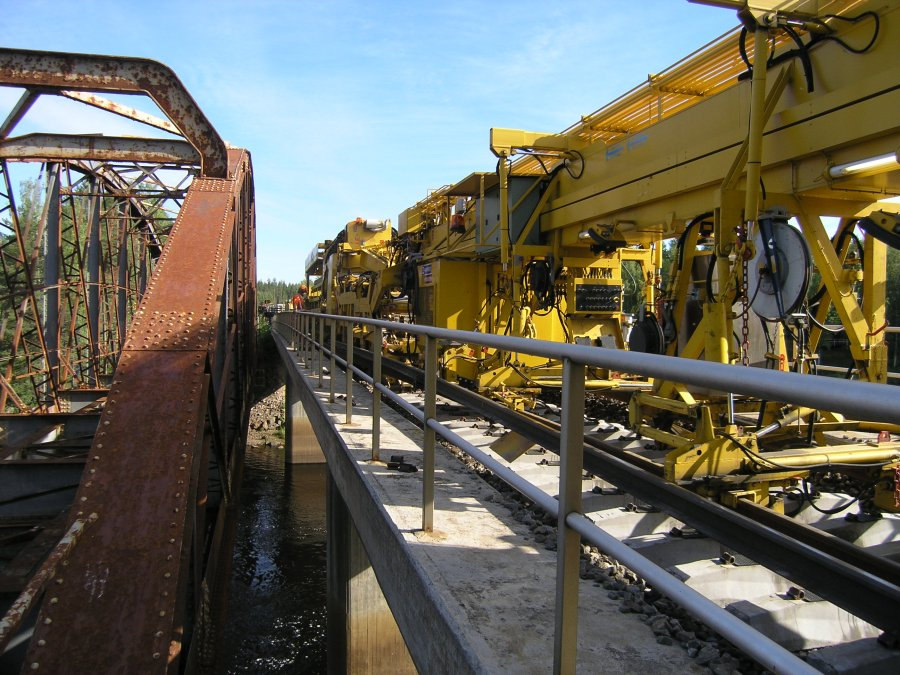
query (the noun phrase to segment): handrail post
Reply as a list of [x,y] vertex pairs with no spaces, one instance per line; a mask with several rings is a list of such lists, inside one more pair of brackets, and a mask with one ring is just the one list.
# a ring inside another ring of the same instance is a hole
[[352,321],[346,323],[345,331],[346,337],[346,419],[345,423],[349,426],[352,422],[353,377],[353,341],[354,325]]
[[423,451],[423,531],[429,532],[433,530],[434,510],[435,435],[435,431],[429,427],[428,422],[436,417],[437,344],[437,339],[427,335],[425,351],[424,415],[423,424],[424,428]]
[[300,315],[300,319],[302,344],[302,357],[305,367],[308,368],[309,351],[308,328],[308,317],[305,315]]
[[299,334],[299,356],[300,360],[305,362],[306,358],[305,322],[305,315],[295,315],[297,319]]
[[330,387],[329,402],[334,404],[335,398],[335,380],[336,360],[335,356],[336,346],[336,341],[337,321],[331,318],[330,323]]
[[312,317],[309,315],[304,315],[306,342],[306,356],[305,361],[307,370],[312,370],[313,366],[314,344],[314,335]]
[[319,377],[318,386],[319,389],[323,388],[324,377],[323,368],[324,337],[325,331],[325,319],[317,315],[315,321],[318,327],[318,337],[317,364]]
[[382,367],[382,340],[383,330],[381,326],[375,326],[372,339],[373,369],[372,373],[373,381],[372,418],[372,460],[380,460],[380,425],[381,403],[381,393],[378,387],[381,383]]
[[554,673],[559,674],[575,673],[577,656],[578,587],[579,583],[581,546],[579,533],[566,525],[566,518],[571,513],[582,513],[582,477],[583,465],[585,366],[566,358],[563,365],[563,386],[561,408],[560,471],[555,622],[554,659]]
[[293,316],[286,322],[282,322],[281,318],[278,313],[276,315],[273,324],[279,326],[285,323],[288,330],[290,350],[297,350],[297,333]]

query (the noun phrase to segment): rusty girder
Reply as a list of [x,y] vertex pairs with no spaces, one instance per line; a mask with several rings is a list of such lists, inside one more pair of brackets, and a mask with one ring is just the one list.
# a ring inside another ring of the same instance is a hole
[[[86,466],[86,475],[76,495],[72,519],[96,512],[98,520],[84,535],[57,583],[44,601],[26,662],[55,673],[71,667],[78,671],[162,672],[187,659],[190,666],[202,665],[211,645],[208,621],[226,563],[218,554],[228,539],[226,514],[232,507],[230,493],[245,442],[248,392],[255,314],[252,173],[248,153],[232,149],[230,179],[196,179],[188,194],[128,336]],[[217,473],[222,492],[214,494],[209,491],[210,472]]]
[[[0,125],[0,343],[6,353],[0,355],[0,526],[0,642],[13,641],[19,664],[52,672],[157,672],[201,669],[211,663],[215,629],[229,567],[235,505],[231,490],[239,482],[249,411],[248,396],[255,343],[255,240],[253,179],[249,152],[228,148],[169,69],[151,61],[0,49],[0,86],[25,86],[25,93]],[[185,140],[42,133],[8,137],[39,95],[61,95],[159,129],[183,133]],[[164,120],[94,95],[93,91],[149,94],[170,119]],[[16,195],[9,168],[40,161],[40,176],[28,194]],[[36,632],[29,638],[23,622],[35,599],[14,594],[43,591]],[[77,540],[65,543],[65,562],[49,553],[60,550],[62,535],[76,523],[89,523]],[[0,655],[0,671],[9,666],[9,653]]]
[[204,176],[223,178],[227,175],[226,145],[172,70],[158,62],[146,59],[22,50],[0,48],[0,82],[7,85],[24,87],[28,89],[26,111],[36,97],[34,91],[64,94],[71,90],[116,93],[144,93],[150,96],[202,158],[202,172]]

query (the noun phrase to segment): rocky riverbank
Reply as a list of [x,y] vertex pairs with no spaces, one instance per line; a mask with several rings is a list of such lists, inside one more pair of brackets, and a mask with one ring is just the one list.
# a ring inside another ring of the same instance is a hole
[[285,412],[285,387],[281,386],[272,393],[257,402],[251,410],[248,437],[248,445],[255,447],[271,446],[280,448],[284,446]]

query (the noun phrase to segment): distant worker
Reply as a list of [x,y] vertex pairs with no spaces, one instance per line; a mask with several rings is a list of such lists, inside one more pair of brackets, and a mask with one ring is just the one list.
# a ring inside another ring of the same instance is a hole
[[296,294],[292,297],[291,302],[294,311],[301,311],[303,308],[303,299],[301,295],[302,285]]

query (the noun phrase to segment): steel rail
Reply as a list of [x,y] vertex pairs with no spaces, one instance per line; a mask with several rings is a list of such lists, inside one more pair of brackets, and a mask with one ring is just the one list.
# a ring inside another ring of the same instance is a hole
[[[763,666],[777,673],[798,673],[811,674],[819,672],[801,659],[698,592],[684,584],[665,570],[618,541],[581,514],[570,513],[565,521],[585,539],[632,569],[654,587],[728,640]],[[559,518],[559,501],[528,481],[433,418],[426,419],[426,412],[402,399],[388,387],[375,381],[370,375],[357,366],[350,364],[350,370],[355,376],[381,393],[419,423],[485,466],[508,485],[554,517]],[[329,354],[341,368],[346,370],[348,365],[346,360],[326,349],[312,338],[313,345]],[[347,399],[352,397],[348,390]]]

